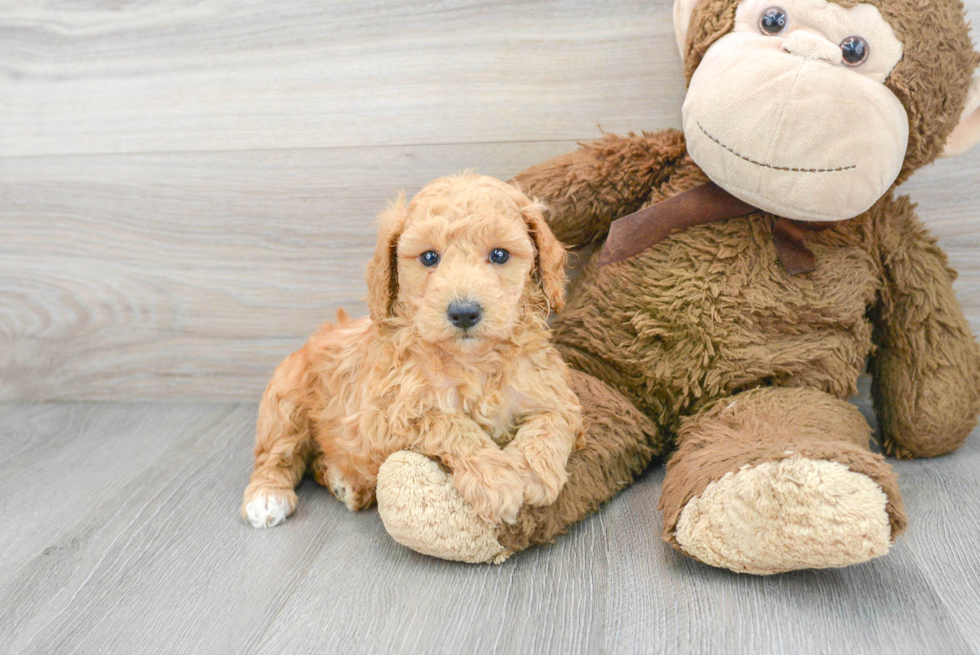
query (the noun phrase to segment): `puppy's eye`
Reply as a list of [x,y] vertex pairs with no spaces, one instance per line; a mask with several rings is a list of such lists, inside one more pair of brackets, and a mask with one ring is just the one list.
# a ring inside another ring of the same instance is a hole
[[782,8],[773,6],[765,10],[759,22],[760,29],[764,34],[773,35],[781,33],[786,27],[788,21],[788,17],[786,13]]
[[854,67],[858,66],[865,62],[869,55],[870,47],[866,40],[859,36],[851,36],[842,41],[840,47],[841,47],[843,59],[846,65]]
[[507,262],[510,257],[510,253],[506,250],[498,248],[491,251],[489,259],[491,263],[499,264],[503,264]]
[[440,260],[439,254],[435,251],[425,251],[419,258],[422,264],[427,267],[432,267],[438,264]]

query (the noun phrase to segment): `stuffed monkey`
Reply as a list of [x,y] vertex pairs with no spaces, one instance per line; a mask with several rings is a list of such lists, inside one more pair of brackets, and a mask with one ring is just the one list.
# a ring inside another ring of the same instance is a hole
[[378,487],[379,511],[391,536],[419,552],[462,561],[499,561],[529,545],[551,541],[631,482],[656,456],[669,457],[660,503],[665,541],[709,565],[756,574],[851,565],[884,555],[907,522],[894,471],[869,448],[870,426],[848,401],[864,368],[870,369],[881,447],[897,458],[933,457],[955,450],[974,428],[980,406],[980,352],[952,288],[955,273],[897,185],[944,153],[959,154],[980,138],[980,84],[970,78],[980,58],[973,50],[962,4],[956,0],[677,0],[674,21],[688,79],[682,130],[606,137],[517,175],[516,184],[548,205],[553,233],[572,248],[596,247],[554,325],[554,339],[572,368],[587,427],[586,447],[570,456],[568,483],[553,506],[523,509],[514,525],[488,526],[469,514],[451,485],[451,472],[415,453],[398,453],[383,465]]

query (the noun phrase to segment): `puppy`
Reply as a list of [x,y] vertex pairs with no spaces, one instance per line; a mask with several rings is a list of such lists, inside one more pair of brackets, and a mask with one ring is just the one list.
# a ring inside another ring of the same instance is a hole
[[402,196],[379,217],[378,245],[367,270],[369,317],[353,321],[340,311],[337,325],[326,324],[277,369],[265,393],[259,412],[254,472],[244,495],[242,514],[254,527],[274,527],[297,508],[295,488],[308,467],[316,480],[354,511],[373,504],[378,470],[389,455],[408,448],[438,459],[452,471],[453,484],[475,513],[490,524],[513,523],[522,504],[545,505],[554,502],[567,479],[565,462],[582,434],[580,407],[568,384],[569,371],[551,344],[547,316],[564,305],[565,251],[544,222],[541,205],[524,196],[517,188],[492,178],[466,173],[436,180],[421,190],[407,206]]

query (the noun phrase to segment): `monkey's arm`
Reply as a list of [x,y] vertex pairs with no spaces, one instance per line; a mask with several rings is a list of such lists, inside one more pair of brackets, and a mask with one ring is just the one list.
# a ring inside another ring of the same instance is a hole
[[666,130],[659,132],[623,137],[607,135],[596,141],[582,145],[579,149],[528,169],[517,175],[514,180],[526,194],[542,201],[550,208],[546,215],[549,225],[559,240],[571,247],[581,247],[598,241],[605,237],[612,221],[639,209],[654,188],[667,180],[676,163],[686,155],[686,144],[682,133],[677,130]]
[[875,313],[875,339],[878,350],[872,359],[873,397],[883,446],[888,453],[900,458],[927,457],[942,455],[958,448],[975,426],[980,405],[980,351],[952,287],[956,274],[947,264],[947,257],[922,225],[906,199],[897,202],[899,217],[881,238],[881,258],[885,281]]

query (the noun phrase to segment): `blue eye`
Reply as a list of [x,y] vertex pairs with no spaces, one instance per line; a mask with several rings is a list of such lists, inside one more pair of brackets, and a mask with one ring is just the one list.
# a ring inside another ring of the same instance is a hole
[[506,250],[497,248],[491,251],[490,256],[490,262],[497,264],[503,264],[507,262],[510,257],[510,253]]
[[431,267],[436,265],[440,262],[440,257],[438,253],[434,251],[427,251],[422,254],[419,259],[423,265],[427,267]]

